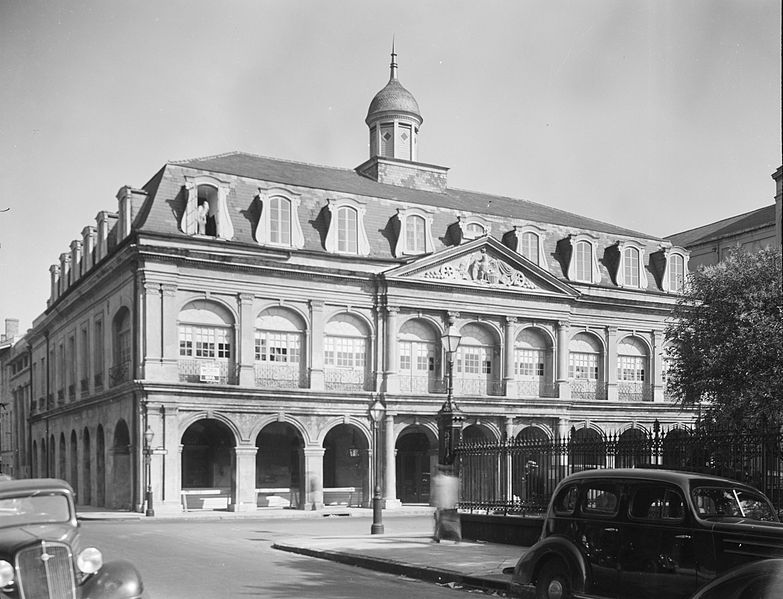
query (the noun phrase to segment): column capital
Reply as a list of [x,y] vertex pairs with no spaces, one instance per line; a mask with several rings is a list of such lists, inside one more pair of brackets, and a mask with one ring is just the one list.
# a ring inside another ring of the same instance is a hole
[[396,306],[386,306],[385,309],[388,316],[394,316],[400,313],[400,307]]
[[571,324],[570,321],[566,320],[558,320],[556,324],[558,329],[566,329],[570,328]]
[[239,293],[237,296],[239,300],[240,304],[249,303],[253,304],[251,303],[254,301],[255,297],[253,294],[249,293]]
[[448,311],[447,314],[447,320],[449,325],[453,325],[458,318],[460,317],[460,313],[456,311]]
[[506,324],[509,325],[517,323],[519,319],[515,316],[506,316],[505,319]]
[[616,335],[618,331],[618,327],[616,326],[607,326],[606,328],[607,334],[609,334]]
[[310,307],[314,309],[323,309],[325,302],[322,300],[316,300],[312,299],[308,302],[310,306]]
[[148,295],[159,295],[161,291],[161,287],[160,283],[149,281],[143,281],[144,293]]
[[177,284],[164,283],[160,285],[160,286],[164,296],[171,297],[175,296],[177,289]]

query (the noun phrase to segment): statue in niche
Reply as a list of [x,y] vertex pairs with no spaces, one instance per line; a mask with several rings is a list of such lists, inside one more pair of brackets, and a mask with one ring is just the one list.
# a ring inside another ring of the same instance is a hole
[[196,217],[197,223],[197,233],[201,235],[206,235],[206,228],[208,213],[208,203],[203,201],[198,204]]

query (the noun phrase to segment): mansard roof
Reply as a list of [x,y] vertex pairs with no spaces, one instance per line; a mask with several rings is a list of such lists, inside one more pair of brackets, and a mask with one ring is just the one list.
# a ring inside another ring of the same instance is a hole
[[309,164],[259,156],[242,152],[232,152],[214,156],[177,161],[169,164],[218,173],[283,184],[399,201],[415,204],[464,212],[522,219],[535,222],[623,236],[657,239],[659,238],[526,200],[478,192],[449,188],[443,193],[419,190],[376,182],[358,174],[354,170]]

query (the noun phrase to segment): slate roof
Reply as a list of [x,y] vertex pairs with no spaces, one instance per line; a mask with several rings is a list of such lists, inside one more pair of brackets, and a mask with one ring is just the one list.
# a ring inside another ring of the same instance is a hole
[[748,231],[769,226],[774,226],[775,218],[775,204],[768,206],[679,233],[665,237],[674,245],[687,248],[721,238],[728,237]]
[[443,193],[424,191],[380,183],[360,175],[353,170],[337,168],[271,158],[240,152],[233,152],[214,156],[177,161],[172,164],[265,181],[406,202],[412,204],[467,212],[528,220],[544,224],[554,224],[582,231],[593,231],[617,235],[655,240],[659,238],[526,200],[477,192],[449,188]]

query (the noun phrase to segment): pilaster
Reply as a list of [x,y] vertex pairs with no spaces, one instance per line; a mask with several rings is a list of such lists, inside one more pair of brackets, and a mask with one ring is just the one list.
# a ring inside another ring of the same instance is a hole
[[556,384],[559,399],[571,400],[571,390],[568,370],[569,362],[569,335],[570,323],[567,321],[558,321],[556,326],[557,338],[557,344],[556,353],[557,357]]
[[617,375],[618,367],[618,331],[616,327],[606,327],[606,346],[605,373],[607,385],[607,400],[613,402],[619,400]]
[[255,374],[254,370],[255,356],[255,323],[254,296],[251,294],[241,293],[238,295],[239,311],[239,327],[237,333],[237,345],[239,349],[237,360],[239,365],[239,385],[246,387],[255,387]]
[[304,456],[306,477],[305,482],[306,485],[304,507],[305,510],[314,510],[324,508],[323,491],[323,457],[325,450],[323,447],[305,447],[303,450]]
[[653,402],[660,402],[664,400],[664,390],[663,370],[664,332],[653,330],[651,333],[651,350],[652,354],[650,362],[651,371],[649,377],[651,384],[652,396]]
[[163,332],[161,290],[160,284],[144,280],[142,284],[142,289],[140,317],[141,321],[140,332],[143,350],[142,358],[143,369],[142,378],[150,380],[159,380],[163,378],[161,365],[162,353],[162,336]]
[[517,321],[516,317],[506,316],[504,323],[504,371],[503,376],[505,395],[515,395],[512,383],[514,379],[514,369],[515,357],[514,353],[515,337],[515,325]]
[[319,300],[310,300],[310,318],[311,324],[309,332],[308,346],[310,350],[310,388],[313,390],[324,390],[325,386],[324,371],[323,348],[325,323],[324,322],[324,302]]
[[242,512],[257,511],[257,501],[255,489],[256,475],[256,455],[259,449],[255,446],[238,446],[234,448],[235,456],[235,480],[234,489],[232,489],[232,501],[229,507],[229,511]]
[[399,308],[393,307],[386,307],[385,345],[386,353],[385,359],[386,366],[384,374],[385,378],[385,392],[392,394],[399,393],[400,388],[398,375],[399,367],[398,326],[398,320]]
[[178,380],[179,333],[177,323],[178,318],[177,293],[177,285],[163,283],[161,287],[161,314],[162,356],[161,360],[162,376],[165,380],[172,381]]
[[383,474],[384,486],[383,496],[385,509],[401,507],[401,502],[396,495],[396,456],[394,426],[394,415],[387,412],[385,416],[383,429],[384,449],[384,470]]

